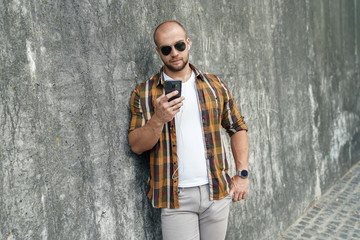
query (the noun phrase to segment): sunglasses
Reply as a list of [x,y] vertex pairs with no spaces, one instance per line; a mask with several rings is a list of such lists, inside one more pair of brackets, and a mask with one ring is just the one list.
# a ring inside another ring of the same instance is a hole
[[[181,51],[181,52],[185,50],[186,46],[185,42],[179,42],[174,45],[174,46],[176,50]],[[172,50],[172,47],[170,46],[164,46],[160,49],[162,53],[162,54],[166,56],[170,54]]]

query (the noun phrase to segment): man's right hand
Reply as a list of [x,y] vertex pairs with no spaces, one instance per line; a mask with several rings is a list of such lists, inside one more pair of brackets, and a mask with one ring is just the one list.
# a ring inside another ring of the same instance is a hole
[[174,96],[179,92],[177,90],[166,95],[163,95],[156,99],[156,111],[148,122],[142,127],[136,129],[130,132],[128,136],[129,143],[133,152],[140,154],[154,147],[160,136],[163,129],[165,123],[170,121],[174,118],[175,114],[179,112],[180,108],[183,104],[184,97],[181,97],[168,102],[169,99]]
[[177,90],[165,95],[163,95],[156,99],[156,109],[155,114],[154,114],[159,121],[163,123],[169,122],[170,121],[174,118],[175,114],[179,112],[180,111],[180,107],[184,105],[183,104],[184,97],[180,97],[175,99],[170,102],[167,101],[172,97],[177,95],[178,91]]

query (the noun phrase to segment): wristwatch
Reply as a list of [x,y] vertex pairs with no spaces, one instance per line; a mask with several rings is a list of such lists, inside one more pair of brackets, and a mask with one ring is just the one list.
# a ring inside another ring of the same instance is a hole
[[237,170],[236,175],[241,176],[239,177],[246,179],[244,178],[248,178],[248,174],[249,174],[247,170],[243,169],[243,170],[238,171]]

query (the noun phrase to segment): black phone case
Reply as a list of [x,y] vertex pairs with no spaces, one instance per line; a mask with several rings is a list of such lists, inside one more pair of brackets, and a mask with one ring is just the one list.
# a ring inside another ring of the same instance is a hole
[[172,81],[165,81],[165,94],[171,93],[173,91],[177,90],[179,93],[173,97],[168,100],[169,102],[175,99],[180,97],[181,96],[181,92],[182,82],[181,80],[176,80]]

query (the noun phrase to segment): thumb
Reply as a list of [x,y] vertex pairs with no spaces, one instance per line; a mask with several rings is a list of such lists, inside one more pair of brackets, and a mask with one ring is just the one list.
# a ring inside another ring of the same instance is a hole
[[234,189],[232,187],[229,193],[230,196],[234,194]]

